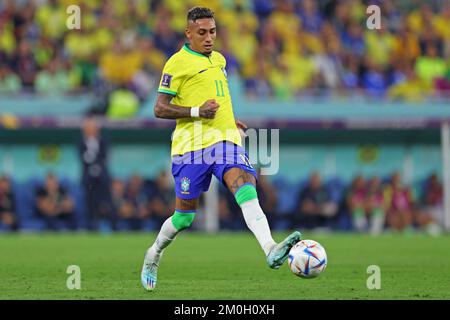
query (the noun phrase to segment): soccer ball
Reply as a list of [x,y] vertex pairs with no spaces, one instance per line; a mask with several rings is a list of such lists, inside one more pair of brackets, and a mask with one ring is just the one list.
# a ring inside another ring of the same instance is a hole
[[327,257],[325,249],[317,242],[313,240],[301,240],[291,248],[288,258],[290,270],[296,275],[302,278],[308,278],[306,279],[314,278],[318,276],[325,270],[327,263]]

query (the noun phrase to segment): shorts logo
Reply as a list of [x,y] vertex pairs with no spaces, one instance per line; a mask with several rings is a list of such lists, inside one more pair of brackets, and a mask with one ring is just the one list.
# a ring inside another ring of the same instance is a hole
[[189,193],[188,191],[190,187],[190,179],[186,177],[183,177],[181,180],[181,188],[183,191],[183,193]]
[[162,86],[170,88],[171,82],[173,76],[169,74],[165,73],[164,73],[162,77],[161,83],[161,87]]
[[240,157],[246,166],[250,168],[253,168],[249,161],[249,159],[244,155],[243,154],[239,154]]

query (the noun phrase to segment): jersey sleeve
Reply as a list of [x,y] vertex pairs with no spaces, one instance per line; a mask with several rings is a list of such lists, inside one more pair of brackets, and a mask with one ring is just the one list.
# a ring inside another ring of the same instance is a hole
[[185,77],[185,72],[183,72],[183,67],[178,59],[170,58],[166,63],[163,69],[161,78],[158,90],[158,92],[163,93],[170,94],[176,96],[178,92],[179,88]]

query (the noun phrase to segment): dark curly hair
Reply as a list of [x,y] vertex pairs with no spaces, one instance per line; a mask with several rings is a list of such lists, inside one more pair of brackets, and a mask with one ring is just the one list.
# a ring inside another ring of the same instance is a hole
[[208,8],[204,7],[194,7],[190,9],[187,14],[187,20],[195,22],[198,19],[209,18],[213,18],[214,20],[214,12]]

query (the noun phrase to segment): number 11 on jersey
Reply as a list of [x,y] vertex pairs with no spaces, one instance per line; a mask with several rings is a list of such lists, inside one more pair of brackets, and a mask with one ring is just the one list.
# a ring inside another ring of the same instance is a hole
[[224,93],[223,85],[222,80],[215,80],[216,90],[216,95],[219,97],[223,97],[225,96]]

